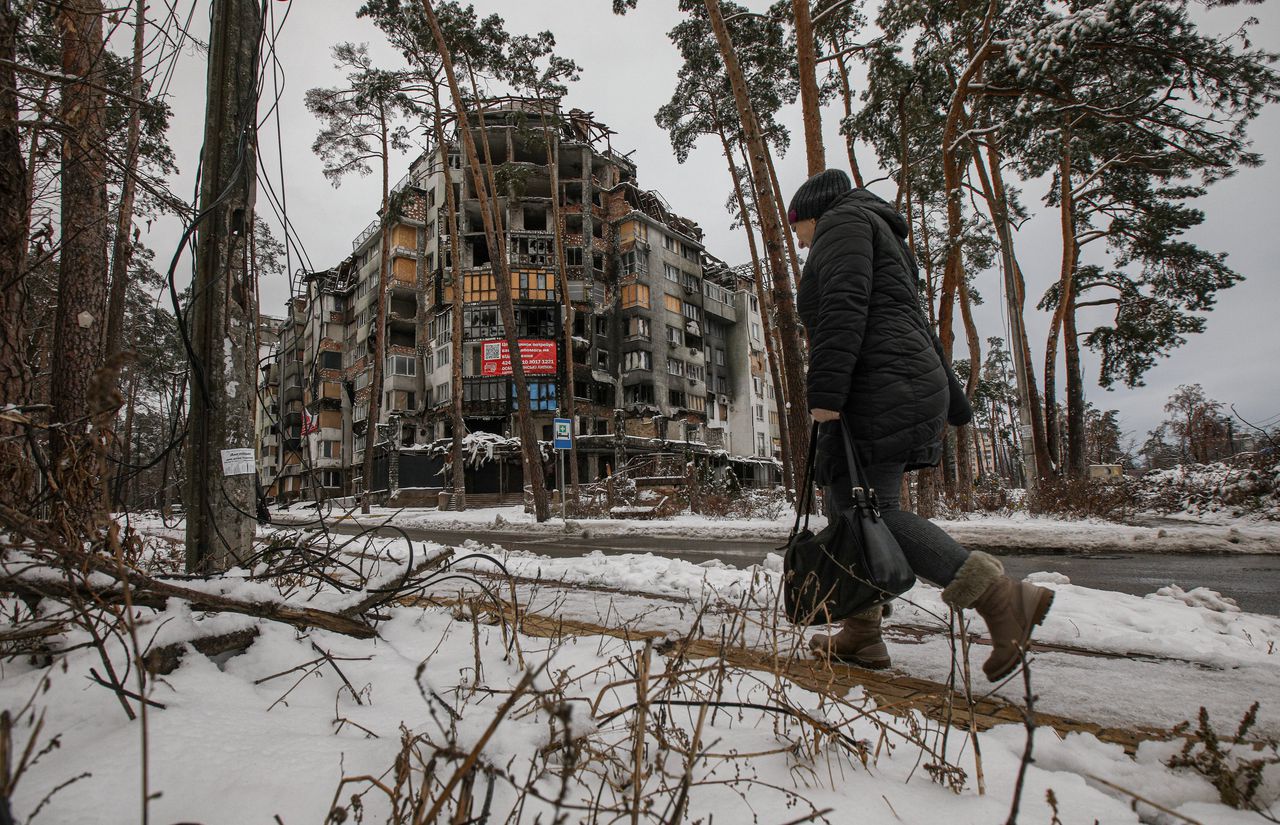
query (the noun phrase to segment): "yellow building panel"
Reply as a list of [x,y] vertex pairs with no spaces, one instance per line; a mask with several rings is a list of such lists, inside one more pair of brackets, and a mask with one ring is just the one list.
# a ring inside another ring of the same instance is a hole
[[399,246],[414,249],[417,245],[417,233],[415,227],[400,224],[393,227],[392,238],[392,246]]
[[412,259],[398,258],[393,261],[393,275],[398,282],[411,285],[416,282],[416,262]]

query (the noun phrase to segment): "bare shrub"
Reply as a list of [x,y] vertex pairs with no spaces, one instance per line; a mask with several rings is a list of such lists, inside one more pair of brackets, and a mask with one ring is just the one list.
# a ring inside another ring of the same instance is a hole
[[1147,473],[1138,482],[1137,496],[1142,509],[1163,513],[1186,512],[1195,514],[1226,511],[1239,515],[1251,515],[1280,521],[1280,463],[1274,455],[1259,452],[1235,456],[1229,461],[1205,465],[1187,464]]
[[1060,479],[1042,480],[1033,494],[1028,496],[1028,506],[1030,511],[1037,514],[1063,516],[1071,518],[1097,518],[1109,520],[1120,520],[1130,516],[1137,510],[1137,491],[1135,481],[1127,478],[1105,480],[1084,478],[1080,479]]
[[1182,750],[1165,762],[1171,768],[1189,769],[1204,777],[1215,787],[1222,803],[1235,809],[1251,811],[1272,822],[1280,821],[1266,810],[1271,801],[1262,800],[1264,774],[1269,766],[1280,765],[1280,741],[1253,733],[1260,704],[1255,702],[1242,718],[1233,736],[1223,738],[1213,729],[1206,708],[1200,707],[1196,729],[1192,730],[1188,721],[1174,728],[1173,733],[1188,736]]
[[974,490],[974,504],[979,511],[990,513],[1009,513],[1015,508],[1016,502],[1005,480],[998,476],[989,474],[983,476],[978,482]]

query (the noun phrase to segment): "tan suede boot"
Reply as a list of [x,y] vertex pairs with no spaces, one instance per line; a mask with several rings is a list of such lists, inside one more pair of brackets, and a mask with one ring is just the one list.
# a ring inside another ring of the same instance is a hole
[[942,595],[944,602],[958,609],[973,607],[984,618],[992,643],[992,652],[982,667],[989,681],[996,682],[1013,672],[1021,660],[1022,651],[1027,647],[1033,628],[1042,622],[1050,609],[1054,596],[1053,591],[1022,581],[1017,581],[1003,574],[1003,565],[994,556],[978,551],[971,554]]
[[854,615],[843,621],[841,631],[835,635],[817,634],[810,639],[809,646],[814,653],[869,669],[882,669],[890,666],[890,659],[881,634],[881,623],[885,611],[881,606]]

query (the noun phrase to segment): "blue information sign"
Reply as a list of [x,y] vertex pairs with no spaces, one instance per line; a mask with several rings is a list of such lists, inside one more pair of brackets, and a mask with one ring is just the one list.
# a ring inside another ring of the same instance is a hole
[[572,440],[571,419],[563,418],[556,418],[554,421],[554,448],[558,450],[565,450],[571,448]]

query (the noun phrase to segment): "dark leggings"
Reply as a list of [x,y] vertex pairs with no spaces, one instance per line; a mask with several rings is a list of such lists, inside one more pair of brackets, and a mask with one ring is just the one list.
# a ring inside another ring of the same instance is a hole
[[[915,514],[900,509],[900,495],[904,464],[881,464],[864,467],[864,482],[875,491],[882,516],[901,547],[911,567],[919,577],[939,586],[945,586],[951,582],[969,555],[969,551],[931,522]],[[824,510],[829,519],[852,504],[852,489],[849,477],[843,476],[824,488]]]

